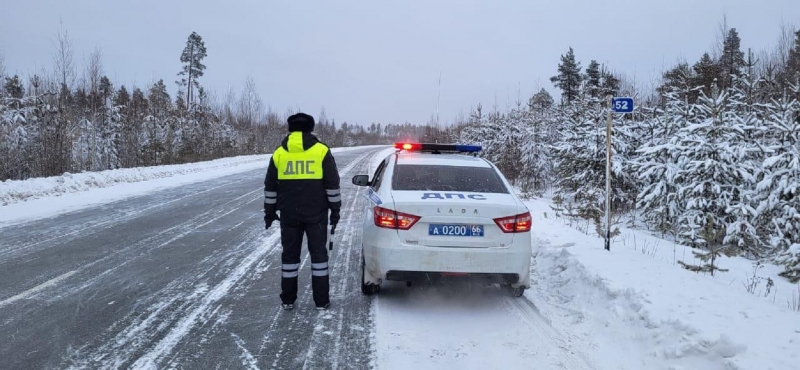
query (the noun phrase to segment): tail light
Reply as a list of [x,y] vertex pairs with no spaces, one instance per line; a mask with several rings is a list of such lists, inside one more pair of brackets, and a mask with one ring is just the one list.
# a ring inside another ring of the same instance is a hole
[[495,223],[500,227],[503,232],[508,233],[514,233],[529,232],[532,227],[532,218],[530,213],[526,211],[526,213],[513,216],[506,217],[494,219]]
[[391,229],[408,230],[420,219],[420,217],[379,207],[374,207],[374,224],[379,227]]

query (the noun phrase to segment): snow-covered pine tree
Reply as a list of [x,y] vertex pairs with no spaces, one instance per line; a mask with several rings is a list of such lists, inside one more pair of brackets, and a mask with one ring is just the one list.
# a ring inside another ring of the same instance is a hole
[[758,234],[759,216],[756,210],[757,206],[755,186],[756,179],[761,178],[761,164],[764,159],[758,143],[765,129],[762,124],[764,119],[763,109],[757,102],[757,94],[761,80],[755,76],[754,69],[755,61],[749,52],[745,68],[739,69],[731,76],[732,86],[729,90],[731,94],[731,103],[730,107],[735,113],[733,125],[741,131],[740,141],[731,143],[734,150],[740,152],[739,169],[744,180],[740,185],[740,196],[736,199],[732,199],[726,211],[731,220],[728,225],[723,244],[735,248],[751,257],[761,258],[766,256],[767,251],[762,236]]
[[579,99],[558,110],[560,115],[556,120],[564,123],[558,139],[552,148],[555,161],[554,175],[557,201],[564,204],[565,210],[573,211],[564,215],[568,217],[585,219],[597,224],[601,222],[604,213],[605,133],[604,127],[601,123],[603,115],[591,98],[582,94]]
[[113,104],[112,97],[114,93],[113,85],[107,76],[103,76],[100,80],[99,88],[100,104],[98,107],[98,111],[94,118],[95,128],[99,137],[93,154],[95,158],[92,171],[106,170],[119,168],[119,152],[121,132],[121,117],[118,110]]
[[33,99],[24,95],[24,88],[18,76],[9,77],[5,78],[5,95],[2,99],[0,105],[0,132],[2,141],[0,153],[6,155],[3,160],[4,172],[0,180],[11,179],[25,179],[30,170],[28,161],[32,141],[30,125],[35,121],[36,108]]
[[497,129],[497,135],[492,141],[496,156],[496,165],[514,185],[519,186],[521,180],[529,173],[524,173],[526,167],[522,161],[522,144],[529,138],[525,137],[524,122],[527,109],[519,104],[507,114],[499,114],[494,117],[498,120],[494,123]]
[[549,134],[552,123],[552,112],[553,98],[543,89],[528,101],[528,109],[524,111],[521,118],[522,122],[521,160],[522,168],[520,179],[520,186],[522,191],[540,197],[549,186],[552,175],[552,163],[549,148],[553,141]]
[[79,133],[72,145],[72,162],[73,172],[81,172],[93,168],[95,158],[93,154],[95,151],[95,147],[98,140],[95,130],[95,128],[91,121],[86,117],[82,117],[79,121],[76,128],[78,133]]
[[688,102],[696,92],[692,87],[693,76],[687,64],[682,64],[664,74],[665,83],[659,88],[663,108],[653,108],[652,112],[643,124],[645,129],[640,133],[646,138],[638,149],[638,155],[634,162],[634,171],[638,173],[641,187],[637,199],[637,205],[643,212],[644,219],[648,226],[663,234],[670,233],[677,237],[678,216],[683,212],[683,206],[677,190],[676,176],[683,169],[685,162],[681,156],[680,139],[679,133],[694,120],[693,105]]
[[779,100],[775,100],[767,106],[769,117],[767,121],[771,133],[775,136],[775,140],[766,147],[767,157],[763,163],[763,177],[756,187],[759,214],[769,221],[769,244],[777,255],[776,262],[785,265],[787,269],[780,274],[794,282],[800,281],[800,103],[792,97],[800,92],[800,86],[795,85]]
[[685,210],[678,219],[681,229],[680,236],[686,244],[696,247],[704,247],[707,252],[695,254],[702,260],[710,260],[710,265],[693,267],[683,264],[687,269],[713,272],[720,269],[715,265],[716,258],[722,253],[734,252],[722,244],[728,225],[734,221],[727,211],[730,205],[740,201],[742,197],[741,186],[753,181],[752,171],[742,166],[743,152],[736,146],[744,139],[744,131],[739,125],[728,92],[719,93],[715,86],[710,97],[701,92],[697,107],[696,121],[679,131],[681,156],[686,160],[685,166],[678,173],[675,180]]

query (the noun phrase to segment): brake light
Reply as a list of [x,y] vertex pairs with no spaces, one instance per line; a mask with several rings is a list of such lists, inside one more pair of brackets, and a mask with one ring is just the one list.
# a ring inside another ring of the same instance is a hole
[[374,207],[374,224],[379,227],[391,229],[408,230],[421,218],[418,216],[386,209],[382,207]]
[[494,219],[495,223],[500,227],[503,232],[508,233],[514,233],[529,232],[532,227],[532,218],[530,213],[526,211],[526,213],[513,216],[506,217]]

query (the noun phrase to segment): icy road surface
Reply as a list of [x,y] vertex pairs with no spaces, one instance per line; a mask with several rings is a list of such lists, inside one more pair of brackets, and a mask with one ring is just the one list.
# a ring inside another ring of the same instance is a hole
[[570,335],[568,327],[554,327],[528,298],[514,298],[500,288],[465,285],[407,287],[403,284],[387,283],[378,297],[363,297],[360,291],[360,230],[363,214],[355,211],[367,201],[349,181],[354,174],[369,173],[387,152],[370,148],[337,153],[336,157],[341,171],[344,207],[331,258],[331,310],[316,312],[310,294],[310,263],[304,251],[300,297],[293,312],[279,309],[280,245],[278,227],[263,230],[262,211],[264,170],[250,171],[170,189],[0,229],[0,368],[122,368],[145,369],[179,368],[324,369],[434,369],[455,367],[465,369],[591,369],[593,361],[584,355],[583,342]]
[[354,207],[361,202],[349,178],[367,170],[374,148],[340,153],[335,156],[341,172],[345,208],[331,259],[332,310],[320,314],[315,310],[308,289],[310,264],[305,252],[300,296],[296,310],[287,313],[279,309],[280,243],[277,225],[265,232],[263,225],[263,170],[252,171],[138,197],[51,218],[0,229],[0,368],[243,368],[366,368],[370,358],[370,300],[361,295],[358,283],[358,227],[361,221]]

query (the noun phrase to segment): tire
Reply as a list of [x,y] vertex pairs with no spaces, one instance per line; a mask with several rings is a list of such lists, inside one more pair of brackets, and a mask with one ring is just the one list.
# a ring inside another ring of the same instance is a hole
[[380,285],[374,284],[365,284],[365,260],[362,255],[361,274],[361,290],[364,295],[374,295],[380,291]]
[[514,288],[512,293],[513,297],[519,297],[523,296],[525,289],[525,287],[523,286],[519,286],[521,287]]

